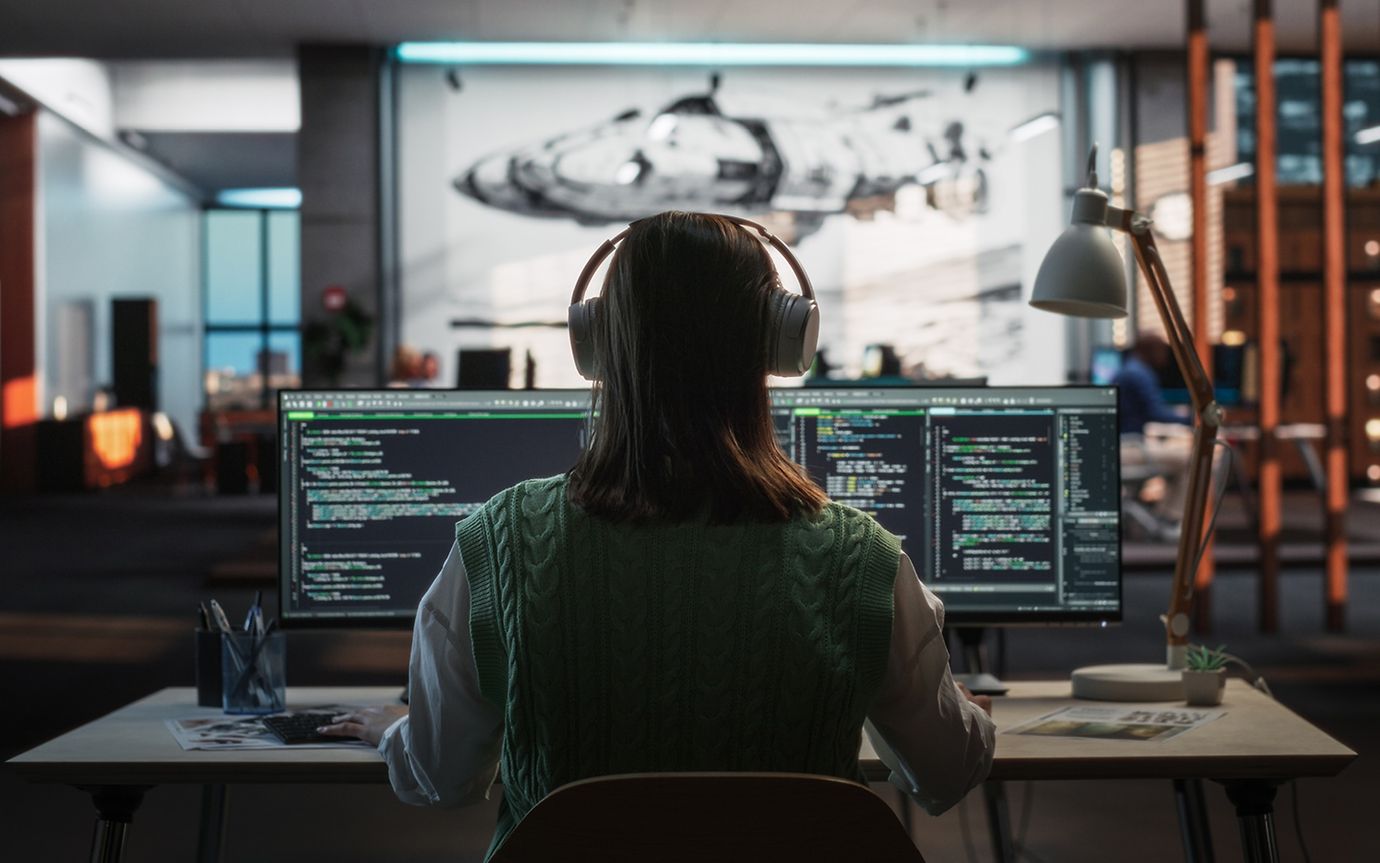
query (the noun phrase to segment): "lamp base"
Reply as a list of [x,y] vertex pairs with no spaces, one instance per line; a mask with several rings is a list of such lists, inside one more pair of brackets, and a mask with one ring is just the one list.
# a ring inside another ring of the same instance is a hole
[[1073,698],[1126,702],[1181,702],[1186,699],[1181,669],[1170,669],[1167,664],[1112,664],[1078,668],[1071,674]]

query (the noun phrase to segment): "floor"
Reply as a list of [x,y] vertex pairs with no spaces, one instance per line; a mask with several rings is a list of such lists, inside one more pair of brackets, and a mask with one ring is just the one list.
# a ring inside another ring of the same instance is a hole
[[[192,684],[191,626],[197,601],[213,595],[238,610],[273,571],[275,501],[270,497],[209,498],[141,488],[95,495],[0,498],[0,678],[6,698],[0,714],[0,758],[5,758],[162,686]],[[1255,632],[1255,584],[1249,568],[1224,567],[1217,579],[1214,631],[1202,640],[1225,643],[1264,672],[1280,699],[1364,755],[1333,780],[1305,780],[1281,794],[1277,812],[1283,860],[1303,859],[1291,807],[1295,800],[1312,861],[1380,860],[1380,839],[1367,826],[1380,785],[1380,763],[1365,756],[1380,745],[1380,566],[1364,561],[1354,566],[1347,634],[1323,632],[1320,573],[1305,560],[1283,577],[1281,632],[1269,637]],[[231,790],[228,861],[480,860],[493,823],[495,802],[463,810],[435,811],[402,806],[382,787],[240,786]],[[1008,788],[1016,836],[1031,861],[1160,861],[1180,858],[1172,793],[1167,782],[1016,783]],[[1165,549],[1127,548],[1142,557],[1126,576],[1126,625],[1112,628],[1011,629],[1006,635],[1007,677],[1062,677],[1075,665],[1096,661],[1149,660],[1163,649],[1156,616],[1166,601],[1168,571],[1153,562]],[[31,786],[0,768],[0,833],[9,860],[77,860],[86,854],[92,823],[90,804],[81,792],[61,786]],[[402,684],[409,636],[401,632],[293,632],[288,679],[303,684]],[[129,835],[128,861],[188,860],[195,846],[199,796],[195,789],[166,787],[151,790]],[[991,860],[980,797],[974,795],[938,819],[914,811],[914,839],[930,861]],[[1220,789],[1208,788],[1217,859],[1239,859],[1234,820]],[[1317,497],[1301,491],[1289,494],[1286,525],[1310,543]],[[1361,542],[1380,540],[1380,504],[1357,505],[1351,532]],[[1249,555],[1249,535],[1229,522],[1224,537],[1233,554]]]

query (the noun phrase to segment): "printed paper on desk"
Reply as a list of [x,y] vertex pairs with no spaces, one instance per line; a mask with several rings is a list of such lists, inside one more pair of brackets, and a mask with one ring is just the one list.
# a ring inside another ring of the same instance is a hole
[[1165,741],[1224,716],[1226,711],[1147,705],[1094,706],[1080,705],[1065,708],[1009,729],[1005,733],[1014,734],[1118,740]]
[[[167,726],[183,750],[242,750],[281,749],[287,746],[264,727],[259,716],[232,716],[201,717],[166,721]],[[294,744],[292,749],[325,748],[340,748],[370,745],[358,739],[342,738],[337,742]],[[336,705],[323,705],[292,712],[346,713],[353,709]]]

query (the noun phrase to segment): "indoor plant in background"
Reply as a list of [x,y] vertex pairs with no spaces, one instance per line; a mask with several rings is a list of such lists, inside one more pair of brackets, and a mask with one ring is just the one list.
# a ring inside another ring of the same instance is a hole
[[332,284],[322,291],[322,303],[326,316],[309,323],[303,329],[302,348],[307,364],[315,374],[324,378],[332,388],[340,386],[349,358],[366,353],[373,331],[374,317],[349,297],[342,286]]
[[1214,650],[1202,645],[1191,645],[1187,652],[1187,666],[1182,673],[1186,702],[1191,705],[1209,706],[1221,703],[1226,677],[1227,656],[1225,652],[1225,645],[1220,645]]

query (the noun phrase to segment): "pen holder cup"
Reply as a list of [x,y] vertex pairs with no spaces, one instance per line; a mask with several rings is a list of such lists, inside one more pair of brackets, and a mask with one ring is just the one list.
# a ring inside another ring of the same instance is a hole
[[194,631],[195,645],[197,704],[201,707],[221,707],[223,698],[222,687],[222,666],[221,631],[199,630]]
[[285,710],[285,638],[282,632],[272,632],[262,637],[241,633],[222,633],[221,659],[222,681],[222,703],[224,712],[230,714],[269,714]]

